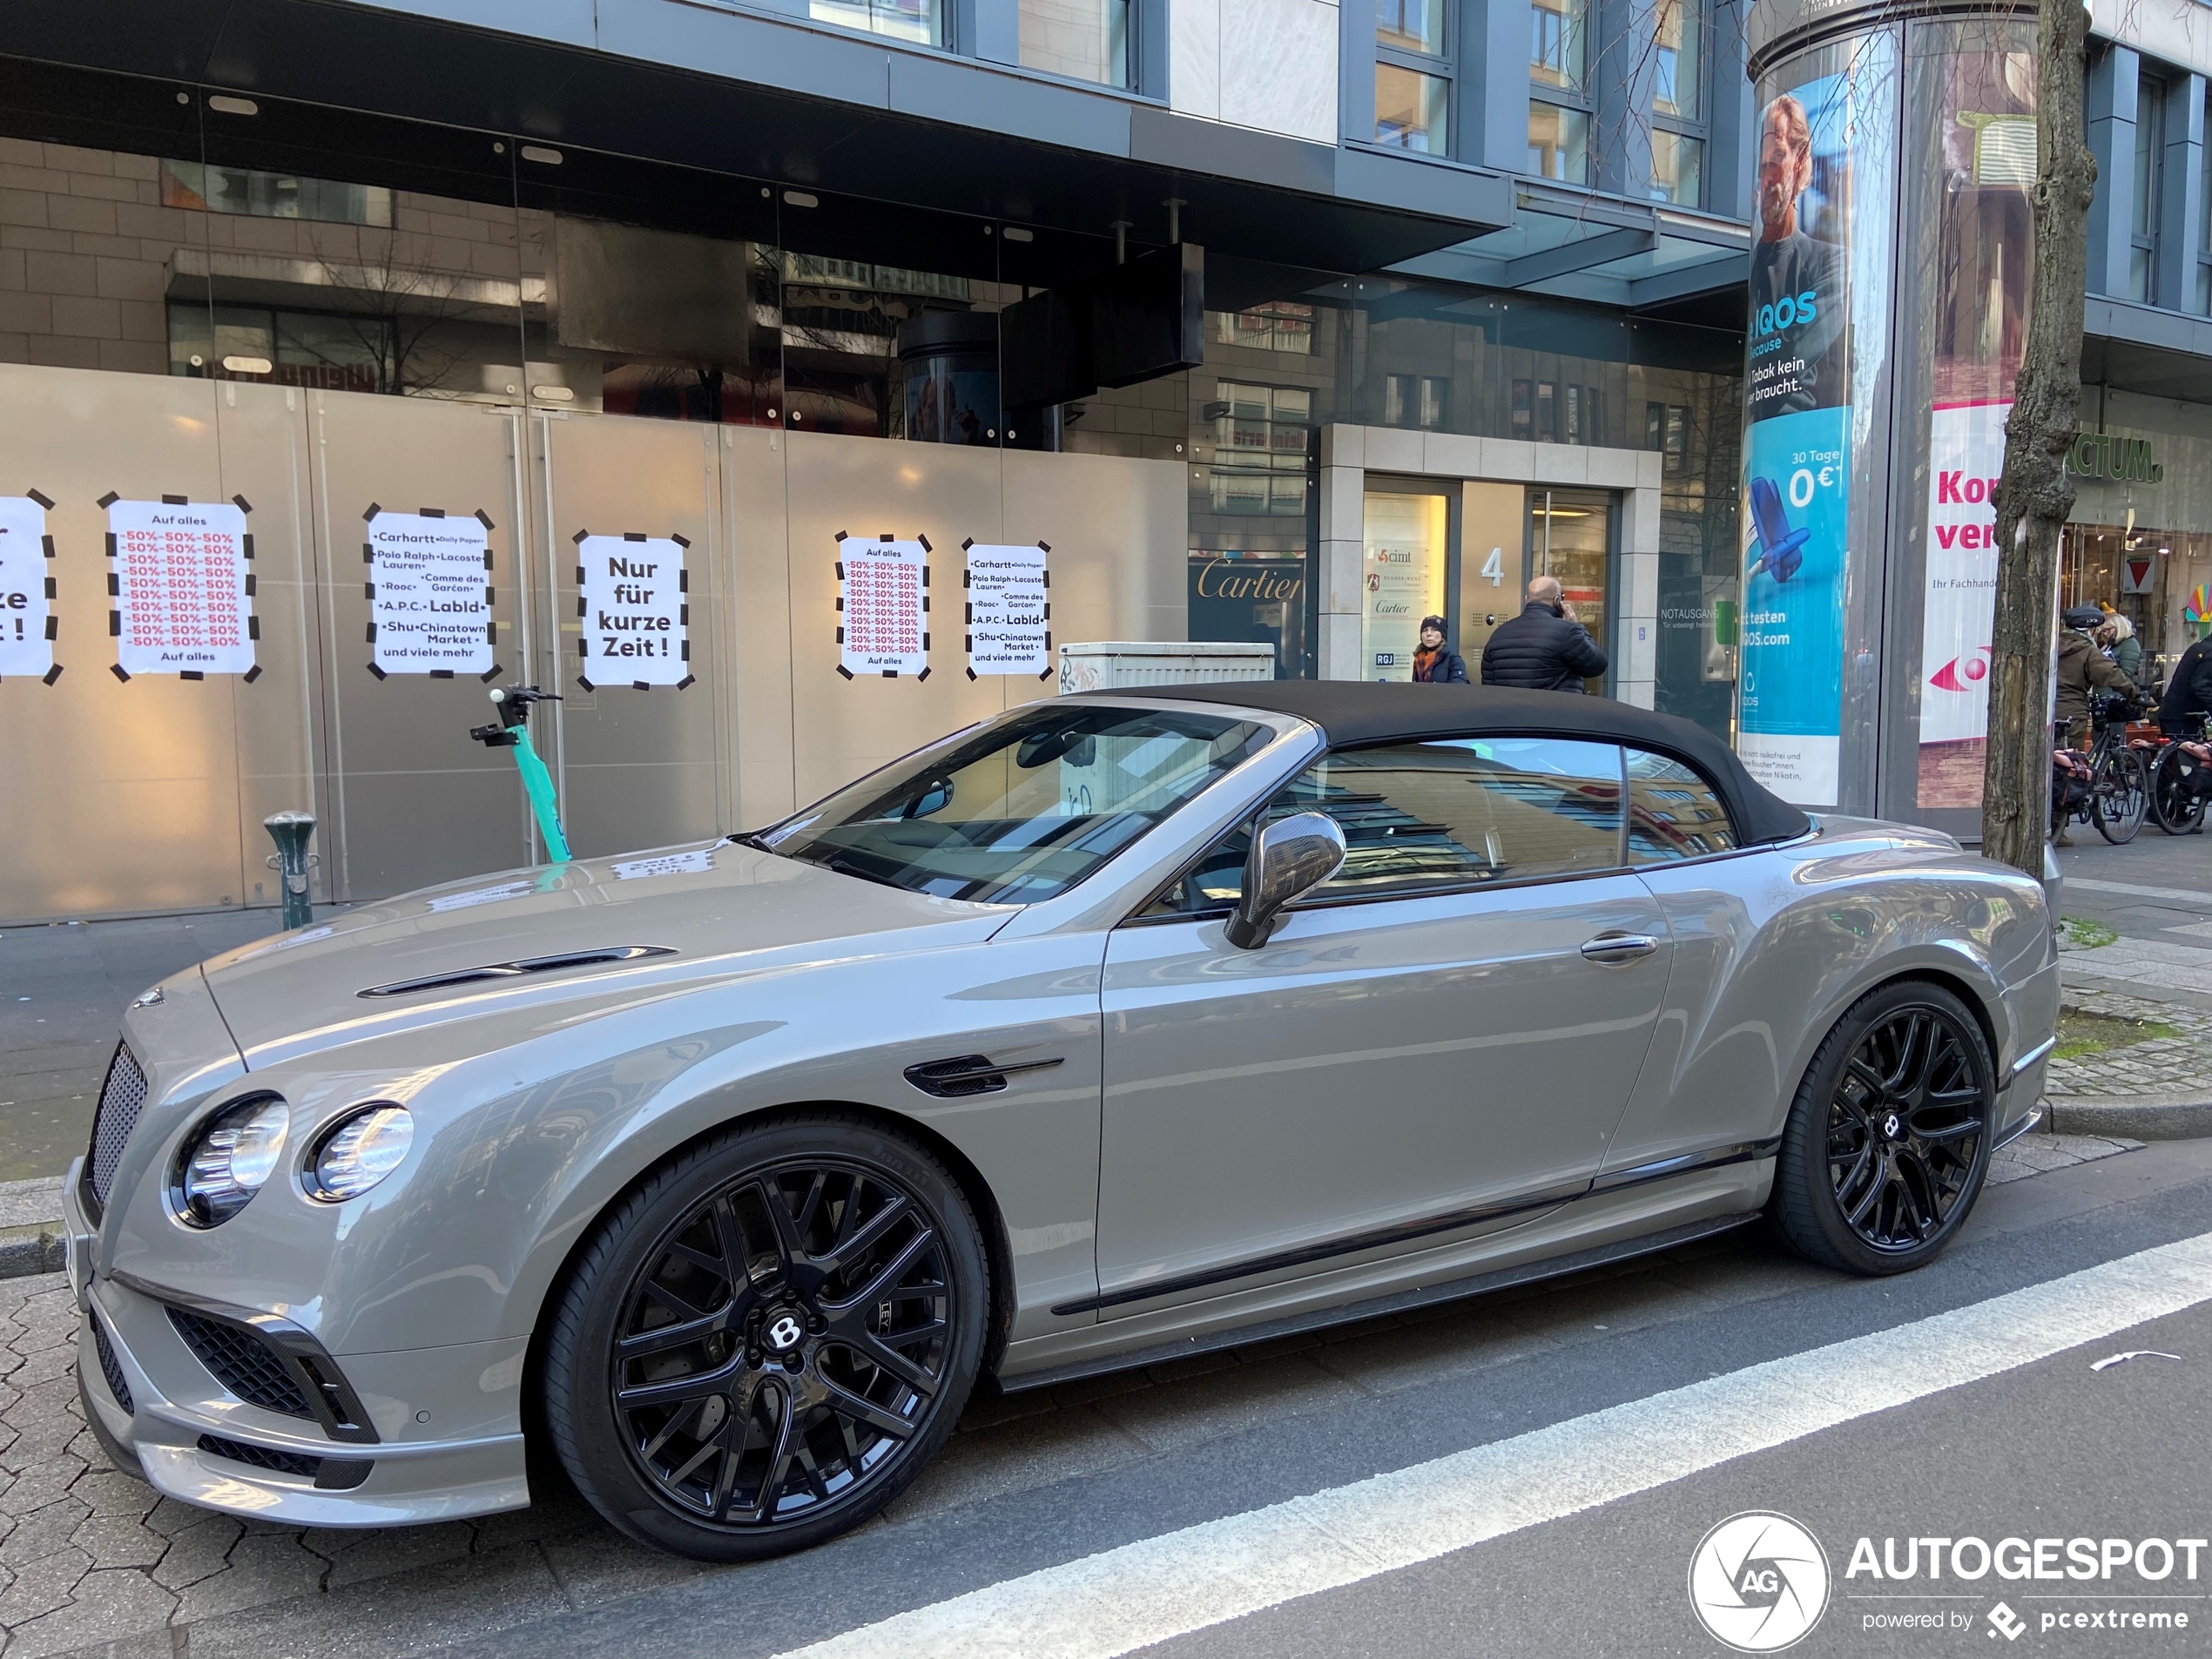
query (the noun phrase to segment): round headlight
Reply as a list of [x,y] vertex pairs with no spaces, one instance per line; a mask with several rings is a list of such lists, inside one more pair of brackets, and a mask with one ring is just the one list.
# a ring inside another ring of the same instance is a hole
[[309,1167],[307,1184],[311,1196],[327,1202],[342,1202],[368,1191],[400,1165],[411,1146],[413,1131],[411,1114],[401,1105],[381,1103],[362,1109],[341,1122],[322,1142]]
[[180,1212],[188,1224],[211,1228],[239,1212],[266,1181],[282,1155],[288,1123],[288,1108],[283,1100],[266,1096],[239,1103],[212,1116],[186,1147],[178,1182]]

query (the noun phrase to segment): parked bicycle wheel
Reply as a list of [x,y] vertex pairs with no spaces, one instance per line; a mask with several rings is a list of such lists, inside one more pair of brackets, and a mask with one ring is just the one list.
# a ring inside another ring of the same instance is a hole
[[2107,753],[2099,769],[2094,786],[2091,815],[2100,833],[2109,843],[2123,844],[2134,839],[2147,815],[2150,794],[2149,779],[2141,757],[2130,749],[2114,749]]
[[2188,745],[2178,742],[2165,745],[2152,765],[2149,809],[2153,819],[2164,833],[2176,836],[2202,833],[2208,801],[2200,790],[2200,783],[2212,772],[2212,765],[2193,754]]

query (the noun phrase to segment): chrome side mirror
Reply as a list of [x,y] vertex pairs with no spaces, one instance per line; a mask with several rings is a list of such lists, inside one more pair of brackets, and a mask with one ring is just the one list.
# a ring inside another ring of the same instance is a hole
[[1258,949],[1265,944],[1284,907],[1335,874],[1345,860],[1347,845],[1342,829],[1333,819],[1317,811],[1295,814],[1264,826],[1255,838],[1246,862],[1241,897],[1225,930],[1229,943],[1241,949]]

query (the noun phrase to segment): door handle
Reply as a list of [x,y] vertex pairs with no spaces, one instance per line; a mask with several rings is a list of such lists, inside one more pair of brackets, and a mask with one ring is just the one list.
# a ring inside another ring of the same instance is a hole
[[1649,935],[1608,933],[1590,940],[1579,948],[1586,959],[1602,965],[1628,962],[1649,955],[1657,950],[1659,941]]

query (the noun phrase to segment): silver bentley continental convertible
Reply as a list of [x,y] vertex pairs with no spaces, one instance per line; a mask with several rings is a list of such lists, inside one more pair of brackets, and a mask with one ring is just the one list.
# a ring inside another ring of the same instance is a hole
[[219,957],[147,991],[130,1008],[67,1202],[85,1412],[113,1460],[185,1502],[319,1526],[428,1521],[516,1507],[562,1470],[615,1528],[671,1551],[726,1561],[798,1548],[855,1527],[915,1478],[980,1384],[1013,1391],[1559,1274],[1764,1220],[1813,1261],[1867,1275],[1924,1264],[1959,1232],[1996,1148],[2033,1120],[2059,998],[2050,912],[2040,885],[1924,829],[1797,812],[1757,786],[1726,746],[1685,722],[1599,699],[1454,687],[1277,683],[1082,695],[1028,705],[954,734],[765,829],[714,843],[510,873],[398,898]]

